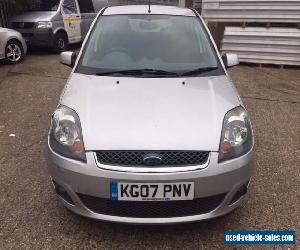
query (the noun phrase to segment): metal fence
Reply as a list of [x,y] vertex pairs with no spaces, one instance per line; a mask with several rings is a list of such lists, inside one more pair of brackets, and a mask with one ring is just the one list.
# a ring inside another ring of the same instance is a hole
[[221,46],[221,51],[227,53],[234,53],[238,54],[240,61],[243,62],[266,64],[291,65],[300,65],[300,29],[294,28],[274,28],[252,27],[243,28],[241,27],[226,27]]
[[223,22],[259,22],[296,23],[300,23],[300,0],[203,0],[202,7],[202,15],[206,21]]
[[32,0],[0,0],[0,26],[3,27],[7,27],[8,23],[8,18],[21,12],[24,11],[30,2],[32,2]]
[[8,16],[9,16],[11,9],[12,6],[11,1],[5,0],[0,0],[0,27],[7,27]]

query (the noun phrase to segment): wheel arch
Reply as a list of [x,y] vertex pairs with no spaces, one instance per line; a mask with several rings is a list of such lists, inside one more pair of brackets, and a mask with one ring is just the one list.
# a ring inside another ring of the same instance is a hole
[[[24,54],[24,48],[22,42],[17,38],[19,37],[11,36],[7,39],[7,40],[5,44],[5,50],[9,42],[13,41],[17,41],[21,46],[22,51]],[[4,52],[5,54],[5,51]]]
[[59,27],[55,29],[53,33],[54,37],[59,33],[64,33],[66,36],[68,40],[68,42],[70,42],[69,39],[69,37],[66,30],[64,29],[65,28]]

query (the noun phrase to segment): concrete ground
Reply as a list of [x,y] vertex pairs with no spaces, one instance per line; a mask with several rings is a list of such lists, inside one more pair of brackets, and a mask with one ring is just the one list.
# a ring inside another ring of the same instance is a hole
[[300,69],[261,68],[241,66],[231,69],[230,73],[251,115],[256,137],[256,151],[255,174],[248,198],[240,208],[225,217],[213,220],[189,224],[166,226],[139,226],[115,224],[89,220],[70,213],[59,203],[54,194],[46,167],[46,140],[50,115],[58,102],[59,96],[70,70],[58,62],[58,56],[43,51],[29,55],[24,63],[13,66],[0,65],[0,181],[1,185],[0,206],[0,249],[31,248],[71,248],[75,247],[122,248],[134,249],[153,248],[224,249],[223,234],[225,230],[295,230],[300,233],[300,122]]

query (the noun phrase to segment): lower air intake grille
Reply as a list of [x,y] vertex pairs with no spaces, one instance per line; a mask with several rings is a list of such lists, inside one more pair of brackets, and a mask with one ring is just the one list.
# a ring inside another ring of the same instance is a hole
[[[205,151],[96,151],[96,154],[98,162],[105,165],[131,166],[155,166],[159,167],[163,166],[169,166],[176,167],[196,165],[201,165],[205,164],[208,160],[209,156],[209,152]],[[148,161],[144,159],[148,157],[154,157],[154,161]]]
[[35,23],[33,22],[13,22],[12,25],[13,28],[17,29],[21,28],[22,29],[30,29],[34,27]]
[[198,215],[208,213],[217,208],[221,203],[225,199],[226,193],[224,194],[216,195],[214,196],[196,199],[188,201],[151,201],[112,201],[108,199],[100,198],[81,194],[77,194],[80,198],[82,202],[87,208],[96,213],[107,215],[123,217],[144,218],[161,218],[180,217]]

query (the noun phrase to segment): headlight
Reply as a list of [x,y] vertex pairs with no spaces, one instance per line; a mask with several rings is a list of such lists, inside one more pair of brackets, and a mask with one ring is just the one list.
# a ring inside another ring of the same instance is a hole
[[39,21],[41,22],[37,22],[37,28],[52,28],[52,22],[46,21]]
[[84,145],[82,135],[80,121],[78,116],[75,111],[65,106],[60,106],[54,113],[52,117],[51,126],[49,134],[49,140],[51,148],[56,152],[63,155],[67,157],[86,162],[86,157]]
[[236,107],[238,108],[233,109],[226,114],[224,119],[221,138],[219,152],[219,162],[238,157],[248,152],[251,148],[253,143],[253,139],[252,130],[249,118],[247,113],[245,109],[241,107]]

